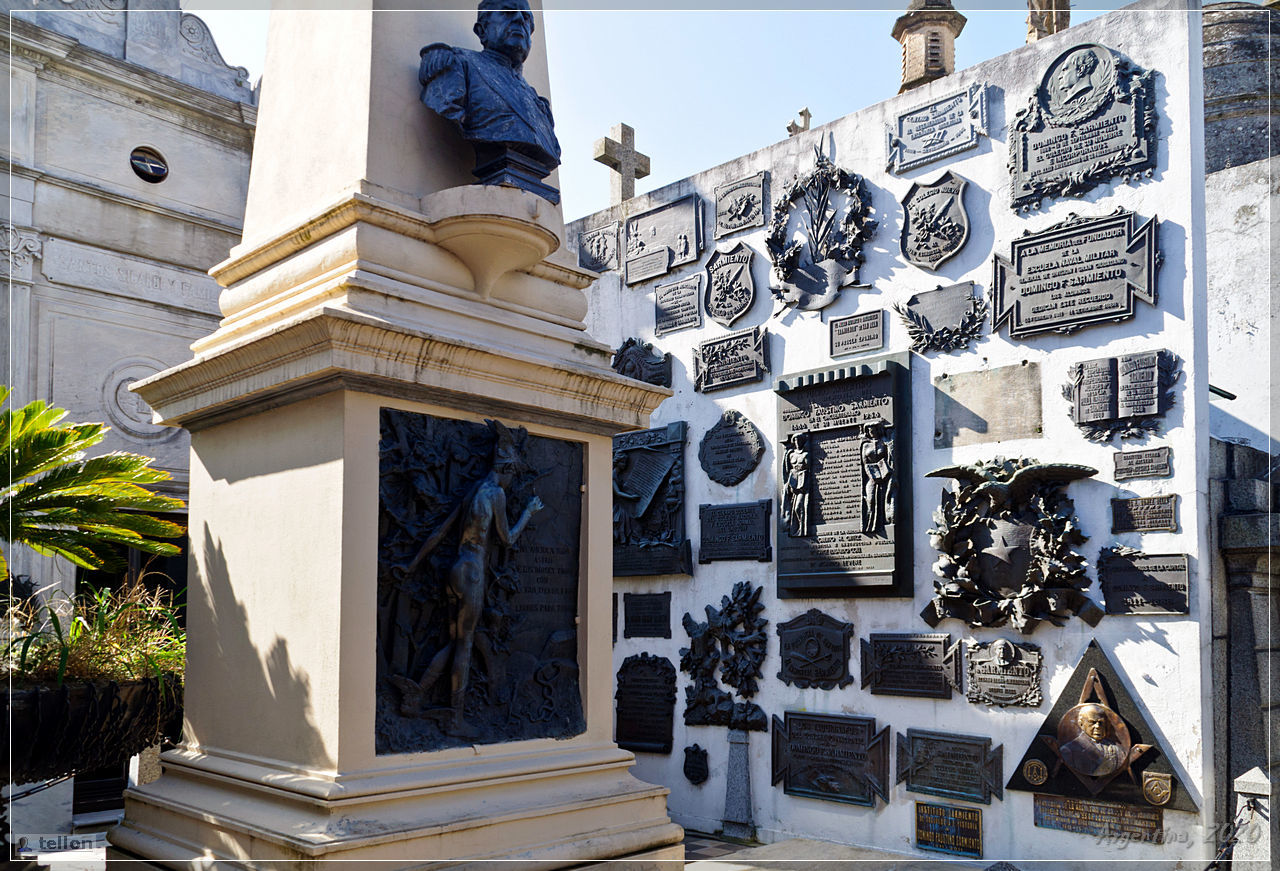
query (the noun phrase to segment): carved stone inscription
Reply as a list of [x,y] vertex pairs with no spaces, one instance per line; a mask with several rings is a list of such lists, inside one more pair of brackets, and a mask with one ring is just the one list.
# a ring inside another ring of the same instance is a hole
[[618,269],[619,263],[619,253],[618,242],[620,225],[617,221],[603,226],[582,232],[579,238],[578,261],[580,267],[600,272]]
[[1089,799],[1034,794],[1034,822],[1036,826],[1098,837],[1130,838],[1136,842],[1160,844],[1164,842],[1163,814],[1161,808],[1133,806]]
[[769,173],[763,172],[715,187],[715,206],[716,224],[714,234],[717,239],[743,229],[764,226],[765,222],[764,206],[767,201],[765,187]]
[[1167,554],[1149,555],[1124,549],[1104,549],[1098,561],[1099,578],[1103,590],[1107,614],[1115,615],[1189,614],[1189,577],[1188,557],[1184,554]]
[[1150,174],[1156,164],[1157,123],[1153,74],[1126,62],[1107,47],[1085,43],[1066,50],[1049,67],[1027,108],[1019,112],[1010,126],[1009,142],[1012,207],[1025,209],[1038,204],[1042,197],[1079,195],[1108,180]]
[[889,800],[889,726],[876,733],[874,717],[801,713],[787,711],[784,720],[772,717],[772,784],[782,782],[784,793],[811,798],[874,807],[876,795],[887,804]]
[[699,564],[725,560],[753,560],[761,562],[772,562],[772,548],[770,544],[770,520],[772,516],[772,499],[767,499],[756,502],[725,505],[701,505],[699,510],[701,531]]
[[[532,435],[496,422],[477,423],[385,408],[381,413],[375,744],[377,754],[415,752],[543,737],[563,738],[581,733],[585,727],[578,682],[577,641],[579,546],[583,452],[580,444]],[[500,524],[513,547],[496,544]],[[475,610],[470,621],[458,613],[463,602]]]
[[906,736],[897,735],[897,783],[906,783],[906,789],[910,791],[990,804],[992,795],[1003,800],[1003,746],[997,746],[993,751],[990,738],[912,729],[908,729]]
[[1177,513],[1177,493],[1152,497],[1112,499],[1112,533],[1161,531],[1176,532],[1178,528]]
[[757,467],[764,452],[764,443],[759,429],[747,418],[736,410],[728,409],[723,412],[719,421],[708,430],[699,446],[699,458],[701,466],[711,480],[726,486],[737,486]]
[[665,658],[643,653],[626,658],[617,674],[615,734],[617,746],[631,751],[670,754],[673,744],[673,726],[676,695],[676,671],[674,665]]
[[966,641],[966,696],[971,703],[1005,706],[1038,707],[1042,702],[1042,667],[1043,657],[1038,646],[1011,642],[1003,639],[986,643]]
[[702,212],[700,199],[695,193],[628,219],[626,225],[625,282],[632,284],[666,274],[677,267],[697,260],[704,247]]
[[1172,475],[1172,450],[1169,446],[1141,451],[1117,452],[1113,455],[1115,467],[1114,478],[1118,481],[1138,478],[1157,477],[1168,477]]
[[691,570],[691,547],[685,533],[684,502],[684,449],[686,422],[678,421],[664,427],[614,436],[613,444],[613,512],[614,534],[613,561],[614,575],[618,577],[665,574],[689,574]]
[[830,320],[830,356],[835,357],[882,349],[884,342],[884,309],[873,311]]
[[[54,283],[97,290],[101,292],[191,309],[214,315],[219,315],[218,301],[220,288],[212,278],[204,274],[160,266],[153,262],[124,257],[101,249],[53,238],[44,242],[40,264],[44,277]],[[22,259],[22,248],[12,253],[15,265]]]
[[668,639],[672,637],[670,611],[671,591],[655,594],[647,594],[623,593],[624,638],[643,637],[659,637]]
[[1068,382],[1063,388],[1063,395],[1070,404],[1070,416],[1090,441],[1106,442],[1118,435],[1122,438],[1138,438],[1158,431],[1161,417],[1173,406],[1172,387],[1181,376],[1179,359],[1168,350],[1156,350],[1115,357],[1090,360],[1068,366]]
[[701,290],[703,275],[699,273],[665,284],[658,284],[655,289],[655,334],[659,336],[679,330],[701,327],[703,323],[701,303]]
[[1040,438],[1043,434],[1040,365],[1034,361],[1021,364],[967,372],[945,373],[934,379],[934,448],[946,448],[1019,439]]
[[1012,243],[1010,260],[995,254],[992,287],[993,331],[1007,323],[1011,339],[1020,339],[1046,332],[1069,333],[1092,324],[1133,318],[1138,298],[1153,306],[1157,300],[1157,271],[1162,259],[1158,246],[1158,221],[1155,217],[1139,225],[1137,214],[1119,209],[1113,214],[1098,218],[1072,217],[1043,231],[1027,234]]
[[877,694],[950,699],[953,688],[959,689],[962,681],[962,656],[959,642],[952,644],[948,633],[887,633],[872,635],[861,643],[861,687]]
[[[948,806],[916,801],[915,830],[915,845],[921,849],[974,858],[982,858],[982,813],[981,809],[958,806]],[[999,871],[998,866],[993,865],[989,871]]]
[[779,624],[777,630],[780,640],[781,667],[777,677],[785,683],[802,688],[814,687],[828,690],[845,687],[854,681],[849,672],[850,645],[854,624],[840,621],[816,609],[811,609],[792,620]]
[[907,391],[909,358],[904,353],[878,358],[861,365],[815,371],[779,379],[779,440],[780,521],[778,577],[779,597],[874,595],[911,595],[910,535],[899,535],[898,518],[910,518],[910,488],[898,488],[897,481],[910,479],[910,452],[905,446],[911,437]]
[[977,146],[981,136],[986,135],[986,89],[984,84],[975,83],[966,90],[951,94],[898,116],[894,124],[887,125],[886,170],[902,173]]
[[761,381],[769,370],[768,331],[759,327],[749,329],[704,342],[697,347],[693,360],[694,389],[701,392],[708,392]]

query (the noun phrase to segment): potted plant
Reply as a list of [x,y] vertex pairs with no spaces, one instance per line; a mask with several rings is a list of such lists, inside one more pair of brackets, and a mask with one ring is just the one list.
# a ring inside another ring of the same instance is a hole
[[[8,729],[1,740],[0,755],[10,762],[7,779],[11,784],[44,781],[121,761],[158,741],[180,718],[181,682],[186,640],[169,593],[149,590],[138,576],[116,591],[83,586],[74,594],[34,590],[9,574],[5,553],[0,549],[0,576],[7,580],[2,603],[7,619],[3,629]],[[0,490],[0,545],[23,544],[42,554],[60,556],[87,570],[121,569],[120,545],[155,554],[177,554],[179,546],[155,539],[181,535],[183,527],[145,512],[168,512],[182,507],[182,500],[150,492],[148,486],[168,479],[167,472],[149,467],[152,459],[123,451],[87,457],[87,451],[102,441],[108,428],[100,423],[63,423],[66,412],[37,400],[20,409],[6,409],[0,417],[0,443],[6,454],[11,477]],[[0,403],[10,391],[0,387]]]

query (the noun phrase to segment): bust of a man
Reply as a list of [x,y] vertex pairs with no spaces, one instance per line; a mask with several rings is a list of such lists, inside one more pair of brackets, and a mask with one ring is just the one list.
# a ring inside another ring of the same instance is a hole
[[476,152],[475,174],[482,184],[507,184],[529,190],[557,203],[560,193],[541,181],[560,164],[560,146],[555,135],[550,104],[523,78],[522,67],[531,49],[534,20],[527,0],[480,0],[474,31],[483,46],[482,52],[436,43],[422,48],[419,78],[423,88],[421,100],[431,109],[455,123]]

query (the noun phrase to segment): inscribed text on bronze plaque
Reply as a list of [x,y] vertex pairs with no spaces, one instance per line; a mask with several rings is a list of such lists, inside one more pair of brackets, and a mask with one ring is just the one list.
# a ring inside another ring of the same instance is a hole
[[967,89],[950,94],[898,116],[892,125],[886,125],[886,170],[903,173],[939,159],[976,147],[986,132],[986,84],[975,83]]
[[881,349],[884,343],[884,309],[879,309],[874,311],[831,319],[830,324],[829,355],[833,357],[843,356]]
[[673,723],[676,694],[676,671],[672,663],[665,658],[643,653],[626,658],[617,674],[615,731],[618,746],[631,751],[670,754],[673,743]]
[[1009,127],[1009,166],[1013,207],[1026,209],[1038,204],[1043,197],[1077,196],[1106,181],[1149,175],[1156,165],[1157,123],[1153,74],[1131,64],[1105,46],[1084,43],[1067,49],[1050,64],[1026,109],[1019,111]]
[[1098,562],[1098,572],[1108,614],[1119,615],[1189,614],[1189,578],[1188,557],[1184,554],[1147,554],[1127,548],[1111,548],[1102,550]]
[[1162,447],[1147,450],[1115,452],[1114,457],[1114,478],[1118,481],[1138,478],[1157,477],[1168,477],[1172,475],[1172,447]]
[[982,858],[982,809],[957,806],[948,806],[916,801],[915,828],[915,845],[921,849],[974,858]]
[[889,800],[889,727],[885,726],[877,733],[873,717],[806,713],[786,711],[783,719],[772,717],[772,784],[782,782],[784,793],[823,800],[874,807],[876,795],[887,804]]
[[910,480],[910,419],[908,354],[894,354],[848,365],[786,376],[778,381],[779,494],[778,593],[781,598],[912,594],[910,536],[898,521],[911,518],[910,487],[899,487],[897,482]]
[[763,171],[753,175],[717,186],[715,190],[715,226],[714,235],[716,239],[747,228],[764,226],[765,220],[765,207],[767,200],[765,189],[768,173]]
[[1007,324],[1010,338],[1018,340],[1044,332],[1069,333],[1095,323],[1126,320],[1135,316],[1137,298],[1155,306],[1157,299],[1157,272],[1162,258],[1158,246],[1158,220],[1154,218],[1139,224],[1137,215],[1119,208],[1114,214],[1097,218],[1071,217],[1038,233],[1029,232],[1011,244],[1011,259],[995,254],[992,287],[993,331]]
[[899,733],[897,737],[897,783],[906,783],[906,789],[910,791],[990,804],[992,794],[1003,801],[1003,745],[992,749],[990,738],[908,728],[906,736]]
[[959,689],[962,684],[962,657],[960,641],[952,644],[948,633],[874,633],[861,642],[861,687],[875,694],[909,696],[944,699],[951,698],[952,688]]
[[900,241],[901,252],[907,261],[923,269],[935,270],[944,262],[957,254],[968,241],[970,226],[962,195],[968,182],[948,170],[937,181],[927,184],[914,182],[902,201],[904,218]]
[[726,409],[719,420],[707,431],[699,445],[699,460],[702,468],[711,480],[726,486],[735,486],[740,483],[757,467],[764,452],[763,438],[758,428],[746,417],[735,409]]
[[966,695],[970,702],[990,705],[1038,707],[1042,701],[1041,683],[1043,657],[1038,646],[999,639],[986,643],[966,641]]
[[699,509],[701,535],[698,560],[700,564],[724,560],[752,560],[769,563],[772,559],[772,549],[770,545],[770,520],[772,516],[772,499],[766,499],[748,503],[728,504],[703,504]]
[[1157,496],[1134,498],[1111,498],[1112,533],[1161,531],[1176,532],[1178,528],[1177,511],[1177,493]]
[[655,335],[660,336],[680,330],[701,327],[703,323],[701,302],[702,272],[697,273],[665,284],[658,284],[655,288]]
[[1123,439],[1144,437],[1158,431],[1161,419],[1174,403],[1172,388],[1182,375],[1180,359],[1168,350],[1161,349],[1113,357],[1092,359],[1068,366],[1068,380],[1063,389],[1063,396],[1068,402],[1070,416],[1090,441],[1106,443],[1118,435]]
[[643,637],[652,637],[671,638],[671,626],[670,613],[671,591],[653,594],[623,593],[624,638]]
[[694,390],[704,393],[761,381],[769,370],[768,331],[759,327],[752,328],[703,342],[695,349],[693,360],[693,370]]
[[1163,813],[1160,807],[1139,807],[1088,799],[1036,794],[1034,798],[1034,822],[1036,826],[1098,837],[1124,838],[1139,842],[1161,844],[1164,840]]

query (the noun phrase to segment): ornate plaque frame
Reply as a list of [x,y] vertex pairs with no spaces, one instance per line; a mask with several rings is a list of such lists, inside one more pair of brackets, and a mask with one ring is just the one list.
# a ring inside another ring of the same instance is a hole
[[788,621],[777,625],[776,630],[779,636],[780,668],[777,677],[783,682],[803,689],[812,688],[830,690],[847,686],[854,681],[849,669],[853,624],[841,621],[816,609],[812,609]]
[[861,642],[861,687],[875,694],[944,699],[951,699],[952,689],[961,690],[963,677],[962,642],[952,643],[949,633],[873,633]]
[[897,734],[897,783],[905,783],[908,791],[987,804],[991,804],[992,795],[1003,801],[1003,745],[992,748],[992,740],[988,737],[963,735],[919,729],[908,729],[906,735]]
[[1164,258],[1159,249],[1159,221],[1156,216],[1140,224],[1138,214],[1119,208],[1113,214],[1093,218],[1070,214],[1066,219],[1039,232],[1027,231],[1010,245],[1010,259],[994,254],[992,286],[993,332],[1007,324],[1010,338],[1017,341],[1046,332],[1068,334],[1091,325],[1132,319],[1137,311],[1136,299],[1155,306],[1158,298],[1157,274]]
[[[772,784],[782,783],[785,794],[875,808],[877,795],[883,802],[889,802],[890,728],[886,725],[877,733],[874,717],[785,711],[783,719],[772,717]],[[802,734],[806,741],[799,745]]]
[[779,598],[861,597],[866,596],[911,597],[913,589],[912,537],[906,528],[911,516],[911,486],[896,486],[911,479],[910,354],[902,353],[780,377],[774,388],[778,395],[778,476],[780,511],[777,575]]
[[987,133],[987,87],[985,83],[974,83],[967,88],[947,95],[897,116],[892,126],[886,123],[886,171],[901,174],[930,163],[976,147]]
[[1079,44],[1064,51],[1049,66],[1026,108],[1018,113],[1009,128],[1009,171],[1012,208],[1025,210],[1038,206],[1043,197],[1080,196],[1098,185],[1116,179],[1126,180],[1154,173],[1157,157],[1157,122],[1154,74],[1128,62],[1112,49],[1096,44]]

